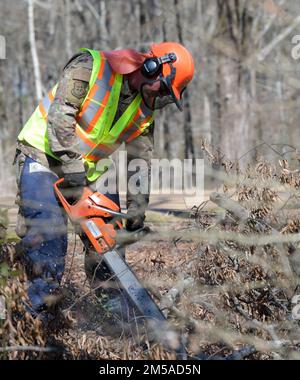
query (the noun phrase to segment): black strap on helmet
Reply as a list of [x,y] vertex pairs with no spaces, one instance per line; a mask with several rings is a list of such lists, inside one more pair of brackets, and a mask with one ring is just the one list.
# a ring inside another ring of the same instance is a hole
[[161,72],[161,68],[164,63],[170,63],[175,62],[177,58],[175,53],[170,53],[161,57],[149,58],[144,61],[141,71],[143,76],[147,78],[152,78]]

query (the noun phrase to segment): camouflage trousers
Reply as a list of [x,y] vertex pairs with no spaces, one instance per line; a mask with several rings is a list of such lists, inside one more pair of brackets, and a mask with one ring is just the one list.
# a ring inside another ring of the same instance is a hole
[[64,261],[67,250],[67,218],[58,201],[54,193],[53,184],[57,180],[57,176],[47,168],[41,165],[29,157],[25,156],[22,153],[17,156],[17,180],[19,192],[17,198],[20,209],[16,231],[22,239],[21,244],[25,266],[29,281],[28,288],[28,294],[33,311],[38,312],[44,310],[47,304],[46,298],[56,293],[61,281],[64,269]]

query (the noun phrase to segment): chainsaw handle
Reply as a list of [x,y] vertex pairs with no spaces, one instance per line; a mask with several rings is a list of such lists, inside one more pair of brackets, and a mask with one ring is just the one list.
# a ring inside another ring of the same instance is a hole
[[54,188],[57,190],[58,189],[58,185],[64,181],[64,178],[61,178],[57,180],[54,184]]
[[145,226],[143,227],[138,229],[138,230],[131,232],[126,231],[122,230],[118,231],[116,239],[116,242],[119,247],[124,247],[131,244],[135,243],[139,241],[144,237],[152,232],[149,227]]
[[113,216],[120,217],[118,218],[125,219],[130,219],[131,217],[127,214],[120,212],[114,211],[105,207],[101,206],[98,206],[99,209],[103,211],[107,212]]
[[56,194],[63,206],[66,210],[68,212],[70,212],[71,208],[71,205],[68,203],[58,187],[58,185],[62,183],[64,180],[64,178],[60,178],[54,183],[53,187]]
[[[58,185],[60,185],[64,180],[64,178],[59,178],[54,184],[54,190],[60,201],[65,209],[68,213],[70,216],[71,214],[72,205],[69,204],[66,199],[61,192]],[[117,219],[129,219],[132,217],[127,214],[121,212],[115,211],[109,208],[103,206],[97,205],[97,209],[105,212],[109,214]]]

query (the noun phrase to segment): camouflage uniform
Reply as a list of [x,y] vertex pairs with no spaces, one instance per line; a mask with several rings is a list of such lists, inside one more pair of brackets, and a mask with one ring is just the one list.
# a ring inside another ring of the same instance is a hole
[[[53,185],[57,178],[67,174],[84,173],[85,169],[81,155],[76,149],[77,138],[75,130],[77,114],[89,89],[89,82],[92,71],[93,62],[92,57],[87,51],[74,56],[65,67],[59,81],[55,97],[49,109],[47,121],[47,128],[49,144],[52,151],[60,160],[55,159],[28,144],[18,141],[16,154],[18,194],[16,202],[20,204],[20,208],[16,232],[22,239],[20,246],[23,251],[24,262],[29,281],[28,286],[28,293],[31,305],[28,306],[36,313],[48,313],[45,307],[46,297],[59,291],[60,284],[64,269],[64,260],[67,250],[67,236],[66,217],[59,204],[54,194]],[[145,132],[134,140],[126,144],[128,159],[141,158],[147,161],[149,167],[153,141],[153,123]],[[126,76],[124,76],[119,102],[114,122],[119,118],[136,95],[137,91],[130,91]],[[144,210],[149,200],[149,195],[133,195],[128,191],[127,198],[128,211]],[[128,172],[128,179],[135,173]],[[144,174],[149,176],[150,170]],[[143,217],[137,215],[136,220]]]
[[[55,97],[48,114],[47,125],[49,143],[52,151],[61,161],[57,161],[43,152],[23,142],[18,141],[16,157],[17,167],[17,182],[18,186],[23,164],[26,156],[28,156],[42,165],[56,173],[59,177],[67,173],[74,173],[84,171],[84,165],[80,154],[76,149],[76,135],[75,131],[76,123],[76,116],[89,89],[89,80],[91,75],[93,64],[93,59],[89,52],[82,52],[72,57],[64,68],[59,81]],[[143,134],[126,144],[128,161],[137,158],[144,159],[148,165],[148,183],[150,187],[150,164],[151,154],[153,147],[153,138],[154,122]],[[124,77],[119,103],[115,118],[115,122],[118,119],[137,94],[136,90],[131,92],[125,75]],[[132,195],[128,190],[127,197],[127,206],[129,210],[143,210],[147,207],[149,200],[149,194],[143,195],[142,194]],[[19,212],[19,220],[17,228],[17,233],[22,237],[24,230],[24,222]],[[134,173],[128,171],[128,181]],[[15,203],[19,204],[19,192]]]

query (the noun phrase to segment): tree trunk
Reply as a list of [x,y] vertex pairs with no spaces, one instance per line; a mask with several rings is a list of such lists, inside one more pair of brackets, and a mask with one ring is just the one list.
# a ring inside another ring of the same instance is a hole
[[227,57],[222,56],[220,59],[220,85],[221,107],[221,149],[229,159],[234,161],[239,159],[249,148],[250,141],[249,137],[249,113],[248,96],[244,81],[241,80],[242,74],[240,68],[239,63]]
[[72,55],[72,44],[71,37],[72,36],[71,29],[71,17],[70,12],[71,14],[70,4],[70,0],[65,0],[65,34],[66,50],[68,58],[70,58]]
[[36,92],[36,97],[39,102],[42,98],[42,85],[40,69],[39,61],[37,52],[36,43],[35,33],[34,20],[34,0],[28,0],[28,17],[29,37],[30,47],[32,58],[34,73],[35,84]]
[[[184,137],[185,141],[184,142],[184,154],[185,158],[192,158],[195,156],[194,145],[194,141],[192,127],[192,118],[190,106],[190,102],[188,88],[184,95]],[[183,36],[181,19],[179,5],[178,0],[174,0],[174,7],[176,11],[176,26],[178,35],[178,39],[181,44],[183,44]]]

